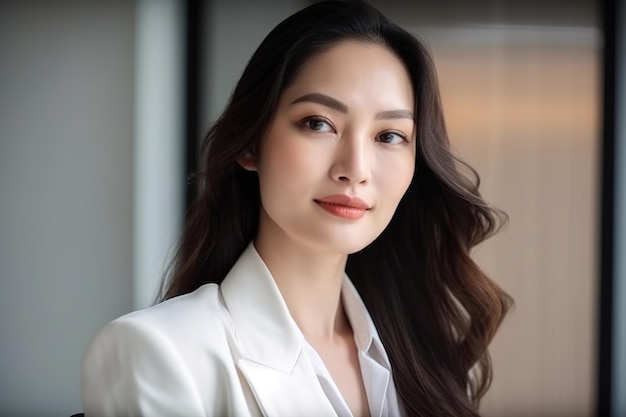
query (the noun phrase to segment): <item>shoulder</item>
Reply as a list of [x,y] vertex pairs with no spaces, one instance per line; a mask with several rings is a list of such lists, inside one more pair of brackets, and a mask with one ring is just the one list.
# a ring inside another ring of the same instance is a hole
[[178,338],[192,337],[197,331],[199,325],[205,328],[209,327],[214,330],[223,327],[228,324],[229,320],[227,311],[224,305],[219,286],[215,284],[207,284],[192,292],[167,300],[149,308],[130,313],[115,320],[110,324],[114,326],[119,325],[126,325],[149,326],[166,335]]
[[214,284],[207,284],[191,293],[173,298],[146,309],[130,313],[112,321],[101,328],[93,339],[89,351],[114,344],[117,351],[126,346],[130,349],[137,349],[144,344],[151,348],[166,345],[175,350],[184,357],[192,356],[199,350],[203,351],[222,348],[227,350],[228,344],[227,339],[232,330],[229,314],[224,305],[218,285]]
[[182,349],[201,346],[205,348],[222,342],[231,326],[228,312],[224,305],[219,287],[215,284],[207,284],[190,293],[167,300],[149,308],[130,313],[115,320],[104,326],[101,332],[107,333],[135,331],[148,333],[162,337],[174,343],[178,349]]
[[[140,407],[150,404],[165,410],[171,404],[188,404],[190,416],[207,406],[205,392],[212,392],[218,397],[224,393],[220,393],[220,381],[231,379],[236,374],[234,361],[229,342],[232,332],[227,312],[222,302],[219,287],[214,284],[208,284],[191,293],[168,300],[153,307],[125,315],[105,325],[94,337],[83,359],[82,370],[82,391],[86,410],[96,410],[96,414],[108,415],[107,407],[123,407],[111,410],[111,415],[133,413],[147,414]],[[213,397],[212,404],[220,403]]]

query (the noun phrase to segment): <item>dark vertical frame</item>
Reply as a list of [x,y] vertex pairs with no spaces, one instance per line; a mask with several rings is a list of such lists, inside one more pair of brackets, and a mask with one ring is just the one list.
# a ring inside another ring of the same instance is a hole
[[187,211],[196,195],[196,186],[192,176],[198,170],[199,146],[199,136],[200,128],[199,124],[201,107],[200,94],[202,90],[201,68],[202,58],[202,30],[205,8],[205,0],[186,0],[185,9],[186,32],[185,36],[186,48],[186,59],[185,98],[185,170],[187,181],[185,189],[185,206]]
[[602,0],[602,28],[604,43],[602,60],[603,72],[603,115],[601,163],[600,252],[599,256],[600,278],[598,320],[599,337],[597,353],[597,402],[596,413],[598,417],[610,417],[612,410],[612,374],[613,352],[613,286],[614,272],[615,180],[615,155],[616,70],[616,23],[617,9],[616,0]]

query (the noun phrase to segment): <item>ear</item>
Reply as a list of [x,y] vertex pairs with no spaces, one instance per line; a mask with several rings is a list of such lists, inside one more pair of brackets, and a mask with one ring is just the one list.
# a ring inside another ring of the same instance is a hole
[[256,160],[255,156],[251,151],[247,152],[241,157],[238,160],[239,165],[246,170],[251,171],[256,171],[257,169],[256,164]]

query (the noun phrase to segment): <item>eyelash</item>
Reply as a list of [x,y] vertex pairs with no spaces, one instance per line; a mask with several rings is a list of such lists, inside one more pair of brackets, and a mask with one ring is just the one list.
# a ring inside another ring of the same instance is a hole
[[320,116],[312,116],[305,118],[300,121],[300,125],[304,128],[314,131],[319,132],[321,130],[313,129],[310,124],[311,122],[320,123],[324,123],[328,125],[332,131],[332,133],[336,131],[334,127],[330,121],[324,117]]
[[[385,131],[377,136],[377,139],[385,135],[387,135],[392,134],[398,136],[403,142],[407,143],[408,141],[407,137],[403,134],[397,131]],[[380,141],[383,143],[388,143],[390,142]]]
[[[327,118],[317,115],[319,116],[312,116],[302,119],[299,123],[303,128],[318,132],[327,133],[317,129],[313,129],[310,124],[311,122],[318,123],[323,123],[327,125],[332,132],[336,132],[336,130],[331,122]],[[382,143],[388,144],[391,142],[387,142],[379,139],[383,136],[391,134],[396,135],[404,142],[409,142],[407,138],[403,133],[396,131],[391,130],[389,131],[385,131],[376,136],[376,140]]]

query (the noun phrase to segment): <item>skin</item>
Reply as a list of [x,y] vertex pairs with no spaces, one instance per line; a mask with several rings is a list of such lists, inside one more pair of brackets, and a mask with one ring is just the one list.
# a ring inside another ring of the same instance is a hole
[[[415,127],[412,114],[414,100],[410,78],[402,62],[390,51],[381,45],[345,40],[309,61],[295,80],[282,94],[273,120],[258,155],[240,161],[244,167],[258,172],[262,204],[259,229],[254,245],[274,277],[292,316],[309,343],[316,349],[355,416],[370,415],[352,330],[341,303],[340,294],[347,256],[367,246],[385,229],[413,177],[415,158]],[[356,196],[368,204],[368,209],[359,219],[347,219],[327,211],[315,200],[337,194]]]

